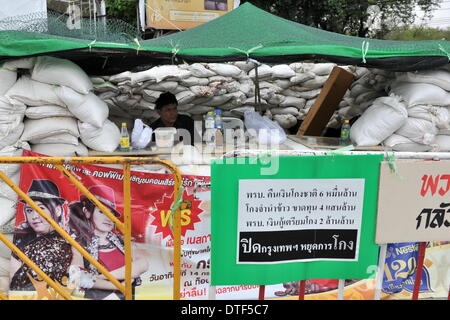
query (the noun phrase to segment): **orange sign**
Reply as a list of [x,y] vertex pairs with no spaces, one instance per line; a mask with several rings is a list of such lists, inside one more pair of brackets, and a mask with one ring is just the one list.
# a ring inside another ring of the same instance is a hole
[[234,3],[240,1],[230,0],[146,0],[146,23],[147,27],[158,29],[164,29],[183,30],[191,28],[210,21],[231,11],[234,7]]

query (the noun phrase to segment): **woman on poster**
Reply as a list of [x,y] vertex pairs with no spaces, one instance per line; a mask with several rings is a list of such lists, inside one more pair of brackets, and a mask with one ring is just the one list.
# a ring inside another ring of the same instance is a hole
[[[64,285],[68,277],[68,270],[71,265],[76,264],[81,265],[82,261],[81,254],[74,249],[70,244],[57,233],[51,225],[32,208],[22,200],[19,201],[25,204],[23,209],[25,220],[15,231],[14,240],[15,245],[29,258],[52,279]],[[63,220],[65,199],[61,198],[57,185],[52,181],[45,179],[34,179],[30,185],[27,195],[47,214],[59,224],[61,225]],[[24,263],[13,253],[11,263],[10,290],[25,291],[36,291],[32,279],[38,280],[38,276],[29,266]]]
[[[70,216],[69,225],[75,239],[118,280],[123,282],[125,278],[125,256],[123,238],[114,232],[115,226],[113,222],[107,217],[88,199],[83,194],[78,202],[70,204]],[[89,270],[92,276],[90,281],[87,272],[73,269],[74,278],[78,277],[79,288],[85,292],[84,298],[97,300],[110,299],[124,299],[123,294],[103,275],[91,264],[85,261],[85,268]],[[90,192],[117,217],[119,218],[120,214],[116,209],[116,203],[113,189],[107,186],[101,185],[97,185],[89,188]],[[132,252],[132,262],[133,296],[134,298],[134,288],[141,283],[140,275],[146,271],[149,265],[147,257],[133,247]]]

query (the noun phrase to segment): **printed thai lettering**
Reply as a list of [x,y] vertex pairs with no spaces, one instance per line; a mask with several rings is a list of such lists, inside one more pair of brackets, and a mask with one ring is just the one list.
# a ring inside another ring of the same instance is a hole
[[[438,190],[439,195],[443,196],[444,195],[450,190],[450,175],[448,174],[444,174],[442,175],[433,176],[431,175],[423,175],[421,179],[422,181],[422,185],[421,189],[420,194],[423,198],[429,191],[433,197]],[[445,184],[445,186],[438,189],[439,185],[442,180]]]
[[450,212],[450,209],[446,211],[444,208],[450,207],[450,203],[441,203],[439,208],[434,209],[430,208],[424,208],[419,214],[416,218],[417,223],[416,226],[416,231],[421,226],[422,222],[422,218],[425,214],[426,217],[424,227],[424,229],[430,228],[435,229],[433,228],[450,227],[450,221],[446,219],[446,214]]

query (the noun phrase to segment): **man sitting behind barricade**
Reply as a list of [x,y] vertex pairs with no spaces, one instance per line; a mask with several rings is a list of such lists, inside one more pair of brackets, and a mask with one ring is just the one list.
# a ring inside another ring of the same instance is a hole
[[[177,136],[175,137],[176,141],[180,136],[184,143],[194,145],[194,123],[193,119],[186,115],[178,114],[177,108],[178,102],[174,94],[167,92],[161,94],[155,103],[155,108],[161,118],[155,121],[150,125],[154,132],[156,128],[165,127],[173,127],[177,129]],[[155,136],[154,134],[152,140],[155,141]]]

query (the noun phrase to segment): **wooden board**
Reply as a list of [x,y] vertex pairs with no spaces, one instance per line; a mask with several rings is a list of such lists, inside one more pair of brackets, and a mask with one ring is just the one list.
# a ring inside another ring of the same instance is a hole
[[354,79],[354,75],[342,68],[336,66],[334,67],[315,102],[306,116],[299,129],[297,135],[301,136],[305,135],[312,136],[321,136],[335,110],[336,110],[338,106]]
[[[289,135],[288,138],[309,148],[314,149],[338,149],[346,146],[340,144],[340,139],[335,137],[308,136]],[[360,151],[382,151],[389,150],[387,151],[393,150],[389,147],[379,146],[369,146],[365,147],[361,146],[355,146],[353,150]]]

